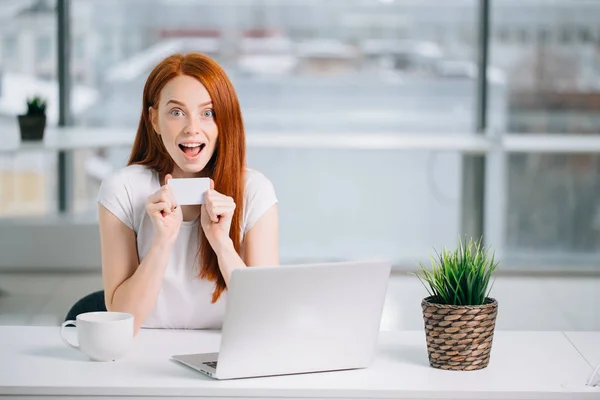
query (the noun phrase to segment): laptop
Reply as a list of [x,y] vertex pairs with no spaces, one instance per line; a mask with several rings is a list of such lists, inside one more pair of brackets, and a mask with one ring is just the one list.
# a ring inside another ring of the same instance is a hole
[[372,362],[377,344],[381,319],[392,263],[385,261],[354,261],[310,264],[244,268],[233,270],[228,290],[226,308],[222,327],[220,348],[218,353],[174,355],[173,359],[214,379],[232,379],[365,368]]

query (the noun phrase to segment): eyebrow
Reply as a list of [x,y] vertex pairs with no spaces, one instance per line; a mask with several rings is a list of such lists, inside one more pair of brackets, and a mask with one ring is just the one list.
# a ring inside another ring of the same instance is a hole
[[[172,103],[185,107],[185,104],[179,101],[174,99],[170,99],[166,104],[167,105],[170,103]],[[208,100],[210,101],[203,103],[198,106],[199,108],[202,107],[213,104],[212,103],[212,100]]]

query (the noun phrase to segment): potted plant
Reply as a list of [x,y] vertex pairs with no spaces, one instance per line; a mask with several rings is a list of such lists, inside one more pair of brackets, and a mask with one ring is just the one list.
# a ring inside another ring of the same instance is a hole
[[22,140],[27,141],[38,140],[42,140],[46,124],[46,101],[39,96],[35,96],[32,98],[27,100],[27,113],[23,115],[19,115],[18,118],[21,136]]
[[482,248],[482,242],[471,239],[466,243],[460,240],[457,248],[453,250],[443,249],[441,254],[436,252],[436,257],[431,256],[432,268],[430,271],[421,265],[421,271],[415,273],[430,294],[421,303],[424,321],[429,362],[431,367],[449,370],[467,371],[485,368],[489,362],[498,307],[497,301],[489,296],[491,288],[490,279],[498,264],[489,253],[489,249]]

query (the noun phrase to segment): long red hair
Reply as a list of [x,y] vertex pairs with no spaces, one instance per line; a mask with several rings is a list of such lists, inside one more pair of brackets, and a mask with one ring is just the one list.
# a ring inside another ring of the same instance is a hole
[[[215,190],[233,198],[236,205],[229,235],[238,254],[241,254],[241,230],[244,200],[245,135],[239,102],[233,86],[225,72],[213,59],[201,53],[171,55],[158,64],[147,77],[143,92],[142,111],[134,143],[128,163],[144,165],[156,171],[161,178],[174,170],[174,161],[168,153],[159,135],[155,133],[150,119],[149,107],[158,108],[160,92],[167,82],[179,75],[187,75],[196,79],[207,89],[212,101],[218,133],[218,137],[214,153],[204,170],[214,180]],[[203,233],[201,225],[198,225],[199,249],[197,256],[200,278],[207,279],[216,282],[211,302],[216,302],[227,286],[219,269],[217,256]]]

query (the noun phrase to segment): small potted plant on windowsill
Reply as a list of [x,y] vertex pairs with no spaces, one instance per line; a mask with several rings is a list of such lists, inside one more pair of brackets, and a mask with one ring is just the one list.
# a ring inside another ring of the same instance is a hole
[[498,307],[498,302],[488,296],[493,284],[489,285],[491,276],[498,266],[493,254],[489,256],[489,249],[482,248],[481,239],[475,242],[471,239],[466,243],[461,240],[458,247],[453,250],[443,249],[441,254],[436,252],[436,257],[431,257],[432,269],[428,270],[421,265],[421,271],[416,274],[430,294],[421,303],[424,321],[429,362],[431,367],[441,369],[462,371],[477,370],[487,367],[489,362]]
[[21,138],[24,141],[33,141],[42,140],[46,124],[46,101],[39,96],[36,96],[27,100],[27,113],[18,116]]

